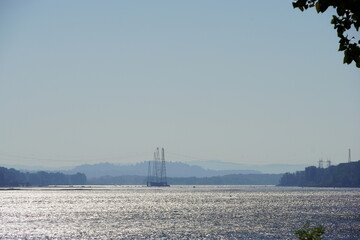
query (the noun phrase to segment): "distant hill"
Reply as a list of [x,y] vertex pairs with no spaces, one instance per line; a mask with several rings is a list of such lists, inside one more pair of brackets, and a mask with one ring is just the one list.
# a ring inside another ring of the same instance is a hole
[[[120,176],[127,175],[146,176],[148,171],[148,162],[143,162],[132,165],[121,165],[109,163],[89,164],[81,165],[69,170],[61,172],[72,174],[78,172],[86,174],[88,178],[93,178],[105,176]],[[252,170],[219,170],[205,169],[199,166],[178,162],[167,162],[166,165],[167,177],[209,177],[226,175],[233,174],[260,174],[260,171]]]
[[9,168],[0,167],[0,187],[6,187],[29,186],[34,186],[57,185],[85,185],[87,180],[85,175],[81,173],[77,173],[70,175],[57,172],[47,172],[43,171],[33,172],[23,172],[16,170],[12,168],[8,169]]
[[[145,176],[126,175],[116,176],[104,176],[93,178],[87,178],[84,173],[67,174],[56,172],[47,172],[43,171],[33,172],[22,172],[11,168],[11,169],[0,167],[0,187],[36,186],[57,185],[83,185],[87,184],[98,185],[146,185],[147,177]],[[274,185],[278,184],[281,174],[228,174],[230,175],[206,177],[169,177],[167,182],[171,185]]]
[[[279,181],[283,174],[233,174],[229,175],[208,177],[187,177],[177,178],[171,177],[166,180],[171,185],[278,185]],[[88,184],[95,185],[146,185],[146,180],[147,180],[145,176],[102,176],[104,177],[94,178],[88,179]]]
[[295,186],[318,187],[360,187],[360,160],[356,162],[342,163],[336,166],[331,166],[327,168],[318,168],[314,166],[307,167],[304,171],[299,171],[295,173],[288,173],[284,174],[280,181],[279,186]]
[[220,161],[214,160],[209,160],[205,161],[192,161],[188,163],[191,164],[199,166],[205,169],[214,169],[221,170],[238,169],[236,170],[251,169],[260,172],[264,173],[275,174],[289,172],[293,172],[302,170],[309,165],[299,164],[274,164],[258,165],[246,164],[227,162]]

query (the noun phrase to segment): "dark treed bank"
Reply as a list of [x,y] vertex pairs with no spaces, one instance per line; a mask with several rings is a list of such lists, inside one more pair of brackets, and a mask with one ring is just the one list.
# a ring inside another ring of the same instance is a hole
[[[0,166],[0,187],[34,186],[61,185],[141,185],[146,185],[147,177],[143,176],[103,176],[103,177],[87,179],[86,175],[82,173],[70,174],[56,173],[41,171],[32,173],[19,171],[12,168],[8,169]],[[169,185],[277,185],[282,175],[283,174],[230,174],[230,175],[207,177],[189,177],[167,178]]]
[[[360,187],[360,161],[357,162],[343,163],[336,166],[331,166],[327,168],[318,168],[314,166],[307,167],[304,171],[298,171],[294,173],[276,174],[233,174],[221,176],[205,177],[184,177],[168,178],[168,184],[173,185],[270,185],[289,186],[312,187]],[[17,170],[0,167],[0,187],[33,186],[60,185],[83,185],[87,184],[94,185],[146,185],[146,176],[128,176],[105,176],[87,179],[86,175],[82,173],[70,174],[47,172],[43,171],[35,172],[22,172]]]
[[[230,175],[210,177],[184,177],[174,178],[168,177],[167,180],[168,184],[173,185],[278,185],[279,181],[283,174],[232,174]],[[119,176],[115,177],[111,176],[102,176],[104,177],[94,178],[88,179],[88,184],[93,185],[146,185],[147,178],[143,176]]]
[[360,187],[360,161],[355,162],[343,163],[336,166],[331,166],[327,168],[319,168],[312,166],[305,168],[305,171],[299,171],[295,173],[285,173],[280,180],[279,186],[289,186],[312,187]]
[[41,171],[33,173],[25,172],[21,172],[12,168],[8,169],[0,166],[0,187],[7,187],[30,186],[35,186],[58,185],[83,185],[87,183],[87,179],[85,174],[80,173],[68,175],[61,173],[52,173]]

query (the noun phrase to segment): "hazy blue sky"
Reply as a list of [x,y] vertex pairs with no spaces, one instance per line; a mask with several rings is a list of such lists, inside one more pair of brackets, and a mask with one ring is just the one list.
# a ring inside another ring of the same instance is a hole
[[347,162],[347,150],[351,147],[353,160],[360,160],[360,71],[353,65],[342,65],[342,53],[337,52],[338,44],[336,33],[330,23],[332,12],[320,15],[311,10],[303,13],[292,8],[291,1],[205,1],[0,1],[0,164],[42,165],[52,167],[109,161],[119,163],[149,160],[156,146],[164,146],[168,154],[168,160],[220,160],[228,162],[262,164],[272,163],[315,164],[319,158],[330,159],[335,163]]

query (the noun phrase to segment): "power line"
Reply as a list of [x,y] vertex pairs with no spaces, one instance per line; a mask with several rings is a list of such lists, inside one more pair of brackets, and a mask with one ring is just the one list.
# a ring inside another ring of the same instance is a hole
[[208,159],[196,157],[183,154],[170,152],[167,152],[167,155],[176,156],[184,159],[191,160],[205,161],[209,161],[214,159]]
[[142,157],[146,155],[142,153],[127,155],[106,155],[102,157],[103,156],[88,157],[84,156],[84,157],[71,158],[67,157],[52,157],[36,156],[32,155],[12,154],[0,152],[0,156],[8,158],[23,160],[31,160],[44,161],[48,161],[59,162],[57,161],[66,162],[74,162],[85,161],[90,162],[99,161],[118,160],[122,160],[137,157]]

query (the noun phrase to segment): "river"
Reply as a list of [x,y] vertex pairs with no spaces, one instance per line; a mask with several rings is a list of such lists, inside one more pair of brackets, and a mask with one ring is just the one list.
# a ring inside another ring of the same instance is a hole
[[162,188],[157,188],[138,186],[52,186],[54,187],[3,189],[0,193],[0,239],[294,239],[296,230],[300,228],[308,221],[314,226],[322,224],[326,229],[325,239],[360,239],[360,189],[324,188],[304,188],[265,186],[174,186]]

